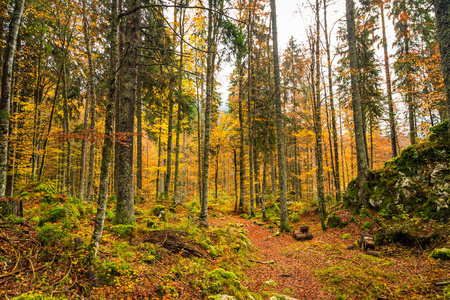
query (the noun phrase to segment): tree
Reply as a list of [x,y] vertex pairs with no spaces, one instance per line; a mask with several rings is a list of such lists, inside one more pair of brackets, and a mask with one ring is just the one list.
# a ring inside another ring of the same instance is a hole
[[[1,83],[0,114],[0,198],[5,196],[8,165],[8,145],[9,125],[11,98],[11,79],[13,75],[13,65],[17,44],[18,34],[24,7],[25,0],[17,0],[14,9],[11,19],[7,39],[7,45],[3,57],[3,61]],[[0,204],[0,211],[4,217],[11,214],[15,214],[16,208],[14,203],[2,202]]]
[[353,118],[355,135],[357,159],[358,177],[357,176],[359,191],[359,205],[361,206],[365,204],[366,198],[366,184],[369,174],[366,150],[364,141],[363,118],[358,82],[359,82],[356,42],[355,21],[355,9],[353,0],[346,0],[346,14],[349,54],[350,69]]
[[316,12],[316,31],[314,51],[315,63],[315,84],[313,100],[314,114],[314,128],[316,141],[315,146],[315,154],[317,170],[317,193],[322,230],[326,229],[325,221],[326,217],[326,211],[324,195],[323,170],[323,146],[321,114],[320,80],[320,19],[319,14],[320,8],[320,4],[319,0],[316,0],[316,4],[315,8]]
[[290,231],[289,226],[286,189],[286,173],[285,150],[284,135],[282,125],[281,97],[280,88],[280,70],[279,66],[278,43],[277,23],[276,6],[276,0],[270,0],[272,24],[273,44],[273,53],[274,75],[274,97],[276,109],[276,120],[277,142],[278,156],[279,178],[280,208],[280,231]]
[[[436,23],[438,32],[439,46],[441,57],[441,65],[444,79],[447,114],[447,119],[450,119],[450,3],[445,0],[434,0],[435,11],[436,17]],[[450,125],[449,128],[450,131]]]
[[[116,104],[117,119],[116,124],[116,135],[120,136],[121,140],[115,144],[115,182],[117,202],[115,214],[115,222],[119,224],[130,224],[134,223],[134,207],[133,170],[133,139],[137,84],[137,68],[140,37],[139,33],[140,29],[140,10],[126,17],[124,24],[125,50],[122,58],[120,95]],[[130,11],[140,6],[140,0],[128,0],[125,4],[126,8]]]
[[388,52],[388,48],[386,36],[386,30],[384,12],[384,1],[382,0],[378,4],[380,8],[380,16],[382,24],[382,38],[384,54],[384,60],[385,72],[386,84],[388,100],[389,116],[390,134],[392,154],[392,157],[396,157],[398,155],[397,144],[397,136],[395,118],[394,105],[392,97],[392,93],[390,72],[389,57]]
[[94,246],[94,252],[93,256],[95,257],[101,240],[106,212],[107,197],[110,175],[110,168],[114,143],[113,137],[114,133],[113,129],[114,125],[114,109],[117,91],[117,87],[118,53],[119,48],[118,43],[119,26],[118,11],[118,0],[112,0],[111,6],[110,25],[111,26],[109,39],[110,43],[110,62],[108,72],[108,93],[106,106],[105,123],[105,137],[103,142],[99,192],[94,230],[91,241]]

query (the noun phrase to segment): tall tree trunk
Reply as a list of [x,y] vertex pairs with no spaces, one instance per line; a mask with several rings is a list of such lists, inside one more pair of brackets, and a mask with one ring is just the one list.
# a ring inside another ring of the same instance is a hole
[[[450,3],[446,0],[434,0],[437,27],[440,50],[441,58],[441,64],[443,75],[445,88],[447,115],[447,119],[450,120]],[[450,131],[450,124],[449,126],[449,133]]]
[[252,1],[249,0],[248,15],[248,23],[247,27],[248,35],[248,73],[247,84],[248,82],[247,91],[248,125],[248,142],[249,146],[248,150],[249,156],[249,166],[250,196],[250,216],[253,217],[255,216],[254,181],[253,151],[252,114],[252,110],[251,103],[253,95],[252,94],[252,63],[253,65],[252,56],[252,11],[255,9],[252,6]]
[[319,14],[320,4],[319,0],[316,0],[316,26],[315,51],[315,84],[314,107],[314,127],[316,140],[315,153],[317,172],[317,186],[319,211],[322,230],[326,229],[325,221],[326,217],[326,211],[324,195],[323,168],[323,143],[322,134],[321,111],[320,82],[320,34],[320,21]]
[[384,12],[384,1],[380,1],[379,4],[381,12],[380,15],[382,23],[382,38],[384,54],[384,62],[385,72],[387,91],[388,100],[389,116],[389,120],[391,140],[392,157],[396,157],[398,155],[397,146],[397,135],[395,121],[394,103],[392,97],[392,92],[390,72],[389,60],[387,40],[386,36],[386,32]]
[[114,125],[114,106],[116,98],[117,88],[118,52],[118,34],[119,30],[118,7],[118,0],[112,0],[110,21],[111,31],[109,36],[110,46],[110,63],[108,73],[108,94],[105,115],[105,136],[102,148],[102,155],[99,192],[94,230],[91,241],[94,247],[94,259],[95,257],[101,240],[106,211],[107,197],[110,178],[110,169],[114,142],[113,137],[114,133],[113,129]]
[[[115,222],[118,224],[130,224],[134,223],[134,202],[133,179],[133,139],[135,110],[137,87],[137,68],[139,47],[140,15],[140,10],[132,14],[125,20],[124,37],[127,47],[127,51],[122,59],[121,80],[121,91],[118,103],[116,109],[118,113],[118,122],[116,125],[116,133],[124,136],[122,143],[116,143],[115,164],[115,186],[117,201],[115,216]],[[140,0],[127,0],[125,6],[130,11],[140,6]]]
[[210,143],[211,121],[212,104],[214,87],[215,52],[216,50],[215,41],[217,26],[213,26],[214,18],[213,8],[214,10],[213,0],[209,0],[208,21],[207,53],[207,64],[206,85],[205,116],[204,127],[205,129],[204,138],[202,174],[202,196],[200,218],[203,221],[207,222],[208,210],[208,197],[209,175],[210,151]]
[[143,162],[142,158],[143,154],[143,146],[142,141],[143,137],[142,122],[142,109],[141,86],[140,81],[138,78],[137,95],[136,115],[137,129],[137,135],[136,139],[137,143],[136,148],[137,146],[136,153],[137,157],[136,176],[136,185],[139,192],[143,189]]
[[367,191],[366,190],[366,184],[369,174],[369,169],[367,163],[367,154],[365,150],[363,127],[363,119],[360,95],[358,85],[359,80],[358,71],[358,65],[356,47],[355,16],[354,0],[346,0],[346,13],[348,37],[351,81],[352,104],[354,124],[357,157],[358,173],[359,199],[359,205],[361,206],[365,204]]
[[69,110],[68,106],[67,75],[67,67],[66,63],[67,61],[66,52],[67,48],[63,48],[62,66],[63,74],[62,76],[63,84],[63,132],[66,140],[64,149],[63,156],[65,160],[65,169],[64,186],[66,187],[67,195],[71,196],[71,142],[69,136],[69,129],[70,131],[69,122]]
[[158,149],[157,168],[156,181],[155,194],[155,198],[157,202],[159,197],[160,175],[161,160],[162,150],[161,142],[162,128],[162,120],[163,116],[161,114],[160,125],[159,123],[160,127],[158,137]]
[[334,154],[334,180],[336,192],[336,202],[340,203],[341,199],[341,185],[339,160],[338,141],[337,129],[336,120],[336,115],[334,103],[333,83],[332,76],[332,67],[330,49],[330,42],[328,37],[327,14],[327,7],[326,0],[323,1],[324,9],[324,32],[325,36],[328,70],[328,80],[330,99],[331,116],[333,144]]
[[166,167],[167,167],[165,179],[164,184],[164,199],[166,200],[169,198],[171,178],[172,156],[172,148],[173,118],[173,110],[174,108],[173,93],[172,91],[173,87],[171,83],[168,99],[169,101],[168,125],[168,135],[167,146]]
[[275,85],[274,96],[276,107],[276,118],[277,140],[278,155],[279,177],[280,201],[280,231],[289,231],[289,219],[287,206],[286,183],[286,173],[285,150],[285,142],[283,130],[282,119],[283,118],[281,108],[280,79],[279,59],[278,52],[278,39],[277,26],[276,5],[275,0],[270,0],[271,8],[272,27],[273,37],[273,52],[274,74],[274,79]]
[[242,107],[243,97],[242,98],[243,91],[242,76],[243,78],[242,61],[239,59],[237,63],[238,64],[239,72],[238,84],[239,86],[238,97],[239,97],[238,101],[239,107],[239,132],[240,136],[239,147],[239,179],[240,177],[239,208],[240,212],[244,212],[245,182],[245,172],[244,149],[244,120]]
[[[183,99],[183,87],[182,83],[183,77],[183,54],[184,24],[184,15],[185,9],[181,8],[180,9],[179,23],[180,47],[179,69],[178,88],[178,99],[177,122],[176,128],[175,157],[175,163],[174,186],[174,195],[173,202],[175,203],[180,202],[179,187],[179,168],[180,140],[181,126],[182,118],[181,111]],[[183,0],[180,1],[180,6],[183,6]],[[175,20],[176,18],[176,10],[175,12]]]
[[[95,129],[96,111],[96,94],[94,78],[94,63],[92,55],[90,35],[88,21],[85,15],[84,18],[84,33],[85,37],[86,51],[88,59],[88,67],[89,71],[88,75],[89,87],[90,119],[89,129],[90,131],[90,135],[92,135]],[[80,181],[80,187],[83,187],[83,191],[80,190],[80,197],[85,197],[86,201],[90,202],[92,199],[92,188],[94,180],[95,158],[95,142],[91,138],[90,145],[88,171],[87,185],[85,195],[84,193],[84,179],[82,184]],[[82,5],[85,5],[86,0],[84,0]],[[85,109],[88,109],[87,104]],[[85,127],[87,124],[85,122]]]
[[[3,60],[1,83],[0,114],[0,198],[5,197],[8,166],[8,143],[10,111],[12,82],[14,57],[16,51],[18,35],[25,0],[17,0],[15,6],[11,19],[7,40],[6,48],[4,53]],[[3,217],[16,214],[17,208],[14,202],[1,201],[0,204],[0,212]]]
[[237,152],[235,148],[233,150],[233,154],[234,172],[234,182],[235,200],[235,206],[234,211],[237,211],[238,207],[238,200],[239,202],[238,191],[237,174],[238,174],[237,169]]

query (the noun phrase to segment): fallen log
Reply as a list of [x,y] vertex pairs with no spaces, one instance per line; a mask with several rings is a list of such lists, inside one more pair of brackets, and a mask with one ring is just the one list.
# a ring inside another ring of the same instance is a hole
[[311,233],[307,232],[308,233],[303,233],[295,234],[294,238],[297,240],[311,240],[313,237]]
[[434,283],[436,287],[437,286],[443,286],[450,285],[450,281],[445,281],[447,282],[438,282]]
[[367,249],[367,254],[372,255],[370,256],[378,257],[380,256],[380,252],[372,250],[373,249]]

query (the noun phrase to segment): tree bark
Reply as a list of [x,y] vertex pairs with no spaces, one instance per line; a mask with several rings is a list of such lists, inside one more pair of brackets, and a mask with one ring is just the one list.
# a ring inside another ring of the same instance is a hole
[[[11,92],[12,84],[11,79],[13,75],[13,65],[17,44],[19,28],[23,12],[24,4],[25,0],[17,0],[15,6],[12,16],[8,34],[6,47],[3,60],[1,84],[0,113],[0,197],[4,197],[6,190],[6,184],[8,168],[8,142],[10,114]],[[0,213],[5,217],[12,214],[15,214],[16,208],[14,204],[6,202],[1,202],[0,207]]]
[[214,76],[216,47],[215,42],[217,27],[213,25],[214,21],[213,7],[214,9],[213,0],[209,0],[208,21],[207,53],[207,63],[206,86],[205,113],[205,120],[204,122],[205,126],[203,154],[202,169],[202,196],[200,218],[202,221],[207,222],[208,210],[208,198],[209,176],[210,152],[211,115],[214,86]]
[[385,26],[384,7],[384,1],[380,1],[379,5],[381,11],[380,15],[382,23],[382,38],[384,54],[384,62],[386,81],[388,100],[389,116],[389,120],[391,139],[391,145],[392,157],[396,157],[398,155],[397,146],[397,135],[395,123],[395,118],[394,105],[392,97],[392,91],[390,73],[389,58],[387,46],[386,30]]
[[346,13],[348,37],[351,81],[352,104],[354,125],[357,157],[358,174],[359,198],[359,205],[361,206],[365,204],[367,191],[366,190],[366,184],[369,174],[369,169],[367,163],[367,154],[365,150],[363,128],[363,119],[360,95],[358,85],[359,81],[358,70],[358,65],[356,47],[355,16],[354,0],[346,0]]
[[[446,101],[447,115],[447,119],[450,120],[450,3],[446,0],[434,0],[436,18],[436,22],[438,34],[440,52],[441,56],[441,64],[443,75],[444,80]],[[449,133],[450,131],[450,125],[449,127]]]
[[252,113],[251,101],[253,96],[252,91],[252,53],[252,12],[254,8],[252,5],[252,1],[249,0],[248,19],[247,32],[248,30],[248,68],[247,89],[248,127],[248,140],[249,148],[248,146],[249,160],[249,166],[250,196],[250,216],[253,217],[255,216],[255,210],[254,187],[254,173],[253,156],[253,152]]
[[239,88],[238,102],[239,108],[239,132],[240,136],[239,147],[239,176],[240,180],[239,199],[239,208],[240,212],[244,212],[245,182],[245,172],[244,149],[244,122],[242,106],[243,98],[242,100],[243,89],[242,78],[243,74],[242,69],[242,62],[240,58],[237,63],[239,70],[238,78],[239,84],[238,82]]
[[[121,75],[121,93],[116,108],[118,115],[116,127],[116,134],[123,135],[123,140],[115,144],[115,186],[117,201],[115,216],[115,222],[118,224],[130,224],[134,223],[134,202],[133,179],[133,139],[137,84],[137,67],[139,47],[140,16],[140,12],[138,11],[129,16],[124,22],[124,37],[127,50],[122,58]],[[130,11],[140,6],[140,0],[127,0],[125,4],[126,8]]]
[[340,170],[339,161],[338,140],[336,120],[336,115],[334,103],[333,83],[332,76],[332,67],[330,49],[330,42],[328,37],[327,14],[327,7],[326,0],[323,1],[324,9],[324,31],[325,37],[327,58],[328,70],[328,80],[330,99],[331,116],[332,130],[332,135],[334,154],[334,180],[336,192],[336,201],[338,204],[341,200],[341,187]]
[[101,240],[106,211],[107,197],[110,178],[110,169],[112,157],[112,152],[114,144],[113,136],[114,118],[114,106],[117,94],[117,85],[118,55],[118,34],[119,30],[118,7],[118,0],[112,0],[110,21],[111,31],[109,36],[110,46],[110,63],[108,73],[108,93],[105,116],[105,136],[102,148],[102,156],[99,192],[94,230],[91,241],[94,247],[93,257],[95,258]]
[[317,170],[317,193],[319,207],[319,211],[322,230],[326,229],[325,221],[326,217],[326,211],[324,195],[323,170],[323,143],[322,134],[321,111],[320,82],[320,34],[320,21],[319,14],[320,4],[319,0],[316,0],[316,26],[315,51],[315,80],[314,111],[314,126],[316,141],[315,150],[315,154]]
[[279,177],[280,201],[280,231],[290,231],[289,226],[286,189],[286,173],[285,150],[285,143],[282,123],[282,119],[280,85],[280,70],[279,66],[278,43],[277,25],[276,6],[275,0],[270,0],[271,10],[272,25],[273,39],[273,53],[274,75],[274,84],[275,82],[274,96],[276,107],[276,118],[277,140],[278,155]]

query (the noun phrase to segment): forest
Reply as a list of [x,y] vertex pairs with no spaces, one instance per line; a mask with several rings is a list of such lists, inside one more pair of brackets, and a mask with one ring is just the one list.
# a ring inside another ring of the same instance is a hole
[[[285,28],[285,9],[276,12],[282,1],[263,0],[0,0],[1,80],[0,109],[0,299],[436,299],[450,299],[450,3],[446,0],[292,0],[294,15],[301,19],[306,28]],[[293,33],[286,45],[279,36]],[[293,38],[302,29],[303,40]]]

